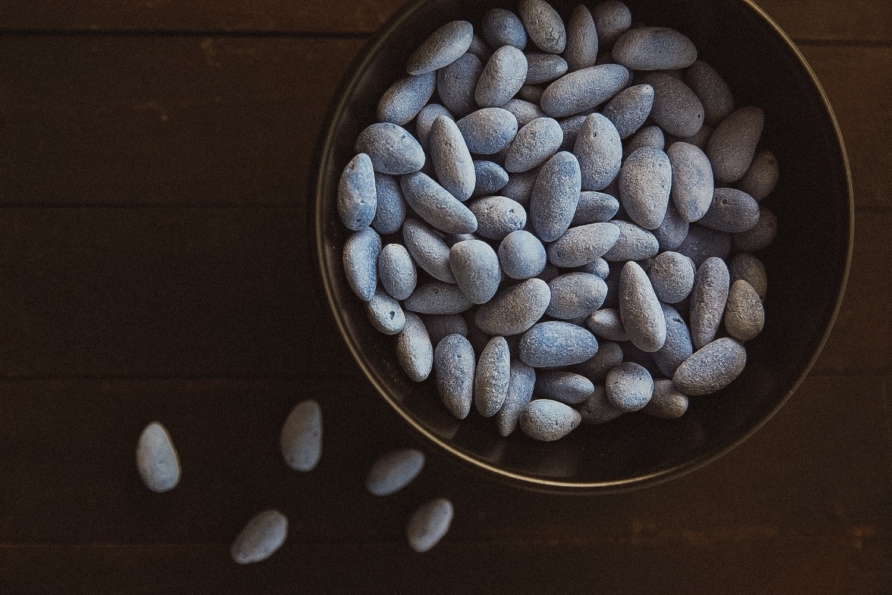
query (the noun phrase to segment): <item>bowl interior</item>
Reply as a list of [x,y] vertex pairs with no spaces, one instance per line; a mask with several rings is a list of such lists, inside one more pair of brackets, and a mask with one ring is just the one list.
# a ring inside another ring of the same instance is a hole
[[[455,17],[470,20],[477,27],[485,10],[497,6],[516,8],[516,3],[433,0],[408,5],[373,38],[357,60],[333,106],[321,144],[315,202],[317,246],[323,280],[334,316],[356,360],[379,391],[412,426],[441,446],[484,472],[528,487],[582,491],[608,491],[650,484],[682,473],[715,458],[748,436],[780,406],[804,377],[828,336],[845,284],[851,252],[852,202],[849,173],[839,133],[825,97],[791,45],[757,9],[743,0],[627,0],[635,21],[674,27],[695,41],[701,58],[716,68],[730,85],[738,107],[755,104],[766,112],[766,128],[760,145],[775,153],[782,171],[776,189],[765,202],[778,216],[780,232],[773,245],[758,254],[766,265],[769,279],[765,331],[747,346],[749,362],[741,376],[721,393],[692,399],[688,412],[677,421],[658,420],[636,413],[601,426],[582,427],[560,442],[542,444],[515,433],[505,440],[497,435],[491,422],[473,413],[461,423],[450,416],[441,404],[432,378],[417,385],[400,370],[394,354],[395,339],[375,332],[345,280],[340,253],[349,233],[340,223],[336,209],[336,191],[341,170],[354,154],[352,148],[359,131],[375,121],[375,107],[383,91],[402,74],[407,56],[436,28]],[[566,18],[577,2],[554,0],[552,4]]]

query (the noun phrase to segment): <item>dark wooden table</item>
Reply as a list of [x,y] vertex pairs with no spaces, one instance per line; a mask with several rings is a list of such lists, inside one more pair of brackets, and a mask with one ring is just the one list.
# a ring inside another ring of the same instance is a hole
[[[848,292],[831,339],[814,371],[782,411],[749,441],[710,466],[665,485],[623,495],[588,498],[548,496],[492,484],[429,449],[427,469],[406,491],[384,499],[368,496],[362,484],[370,461],[389,448],[415,442],[359,373],[318,296],[307,228],[311,158],[325,110],[341,77],[369,35],[398,8],[402,0],[257,0],[253,2],[112,0],[0,2],[0,594],[392,593],[879,594],[892,592],[892,240],[892,5],[886,0],[763,0],[762,5],[798,43],[830,96],[847,142],[856,191],[857,235]],[[290,408],[305,397],[319,399],[325,411],[325,452],[318,469],[304,475],[286,469],[277,450],[277,431]],[[185,469],[180,487],[164,496],[150,493],[140,482],[132,459],[136,438],[144,424],[157,418],[170,427]],[[229,544],[252,513],[274,505],[289,514],[292,532],[284,549],[262,564],[239,568],[228,559]],[[404,520],[416,504],[442,494],[453,499],[457,515],[448,537],[425,556],[413,553],[404,542]]]

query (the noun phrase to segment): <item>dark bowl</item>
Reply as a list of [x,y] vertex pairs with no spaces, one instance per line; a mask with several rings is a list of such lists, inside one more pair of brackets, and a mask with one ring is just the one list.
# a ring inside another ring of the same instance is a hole
[[[502,479],[528,488],[580,493],[611,492],[651,485],[683,474],[708,463],[738,445],[767,421],[801,384],[825,344],[842,299],[849,268],[853,237],[853,203],[850,174],[841,136],[830,105],[813,72],[788,37],[757,6],[745,0],[627,0],[635,21],[674,27],[695,41],[700,57],[716,68],[730,85],[738,106],[755,105],[766,111],[766,125],[761,145],[775,152],[781,169],[779,184],[765,203],[778,215],[780,232],[773,245],[758,254],[766,265],[769,279],[765,331],[747,346],[749,361],[742,375],[720,393],[692,399],[688,412],[676,421],[664,421],[635,413],[601,426],[582,427],[560,441],[541,444],[516,433],[506,439],[499,437],[491,422],[473,413],[460,423],[443,408],[432,379],[420,384],[410,381],[400,369],[394,353],[395,339],[378,333],[369,322],[360,303],[348,287],[342,268],[342,247],[349,233],[340,223],[335,205],[339,173],[354,154],[353,145],[361,129],[375,121],[375,109],[382,92],[401,75],[408,55],[436,28],[458,17],[478,25],[485,10],[497,6],[514,8],[517,3],[461,0],[419,0],[402,9],[367,44],[348,73],[331,108],[319,147],[315,203],[315,235],[321,275],[331,310],[355,360],[384,399],[426,439],[490,477]],[[579,0],[552,2],[565,19]]]

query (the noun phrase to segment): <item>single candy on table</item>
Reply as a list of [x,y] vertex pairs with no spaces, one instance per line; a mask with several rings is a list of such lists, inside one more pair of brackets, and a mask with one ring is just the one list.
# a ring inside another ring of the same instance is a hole
[[366,480],[366,487],[371,494],[378,496],[385,496],[390,495],[402,489],[418,476],[424,465],[425,457],[421,450],[407,448],[390,451],[378,458],[371,467]]
[[280,434],[280,450],[288,466],[297,471],[310,471],[315,468],[321,458],[322,446],[322,415],[320,405],[315,400],[305,400],[294,407],[287,417]]
[[416,508],[408,521],[406,529],[407,540],[411,548],[418,553],[424,553],[433,548],[445,535],[448,531],[454,516],[454,508],[450,500],[443,498],[439,498]]
[[288,522],[284,514],[274,509],[260,512],[249,521],[234,541],[230,550],[231,559],[239,564],[246,564],[259,562],[268,558],[282,546],[287,536]]
[[158,422],[152,422],[145,427],[138,438],[136,453],[136,463],[139,474],[144,484],[153,492],[160,493],[170,491],[179,483],[181,471],[178,455],[170,435],[164,426]]

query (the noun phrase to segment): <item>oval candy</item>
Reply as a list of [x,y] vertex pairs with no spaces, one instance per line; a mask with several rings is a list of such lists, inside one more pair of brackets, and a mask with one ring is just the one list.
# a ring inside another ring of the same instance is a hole
[[173,489],[179,483],[181,471],[178,455],[170,435],[164,426],[158,422],[152,422],[145,427],[138,438],[136,452],[136,463],[139,474],[144,484],[153,492],[162,493]]
[[449,413],[458,419],[465,419],[470,411],[473,398],[475,367],[475,354],[472,346],[468,339],[458,334],[453,334],[445,337],[438,343],[434,352],[434,371],[437,389],[443,403]]
[[372,494],[378,496],[386,496],[398,492],[416,478],[423,468],[425,460],[424,453],[417,449],[407,448],[391,451],[379,457],[372,465],[366,479],[367,490]]

